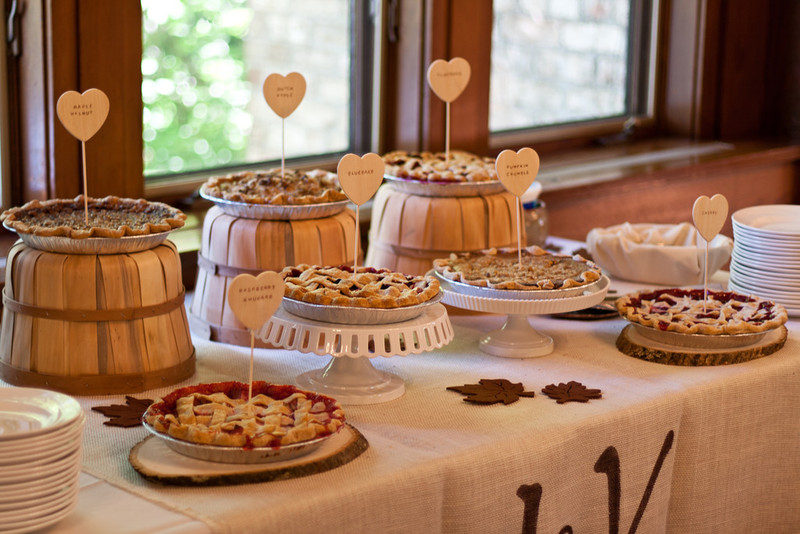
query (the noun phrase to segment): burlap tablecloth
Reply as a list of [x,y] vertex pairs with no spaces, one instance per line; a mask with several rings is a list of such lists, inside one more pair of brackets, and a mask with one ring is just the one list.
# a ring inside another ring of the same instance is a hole
[[[789,340],[779,353],[751,362],[724,367],[682,368],[644,362],[618,353],[614,343],[624,321],[580,322],[531,317],[531,325],[555,338],[555,353],[539,358],[515,361],[481,354],[476,343],[484,333],[503,324],[503,316],[451,316],[457,337],[449,346],[433,353],[373,360],[375,367],[401,376],[407,385],[403,398],[376,405],[346,407],[347,419],[367,437],[371,447],[353,462],[331,471],[299,479],[225,487],[170,487],[144,481],[127,462],[128,450],[147,435],[143,428],[121,429],[103,426],[104,417],[89,407],[122,402],[121,396],[80,398],[87,412],[85,471],[135,494],[202,521],[218,532],[344,533],[583,532],[698,533],[800,532],[800,342],[797,321],[789,322]],[[186,383],[247,378],[249,349],[195,340],[198,373]],[[255,378],[289,384],[302,372],[324,366],[329,358],[287,351],[257,349]],[[473,406],[446,386],[477,383],[482,378],[507,378],[538,394],[509,405]],[[571,380],[602,390],[602,399],[560,405],[539,392],[546,385]],[[174,388],[135,395],[154,398]]]

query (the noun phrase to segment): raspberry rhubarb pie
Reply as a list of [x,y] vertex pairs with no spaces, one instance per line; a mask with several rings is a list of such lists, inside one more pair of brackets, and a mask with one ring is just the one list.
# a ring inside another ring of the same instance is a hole
[[336,433],[344,423],[344,413],[335,399],[324,395],[301,390],[291,385],[276,385],[257,380],[253,385],[252,397],[248,403],[248,384],[239,382],[227,382],[203,384],[181,388],[171,393],[149,407],[143,416],[143,420],[155,431],[179,440],[197,444],[251,449],[257,447],[282,447],[309,441]]
[[264,171],[248,171],[209,179],[202,187],[201,192],[206,198],[253,204],[266,204],[275,206],[320,204],[348,200],[341,189],[335,174],[321,170],[303,172],[287,169],[275,168]]
[[787,321],[787,312],[781,305],[755,296],[735,293],[709,290],[704,300],[704,289],[687,289],[672,288],[640,292],[627,295],[617,300],[615,304],[621,315],[632,323],[660,331],[687,334],[726,335],[764,332],[777,328]]

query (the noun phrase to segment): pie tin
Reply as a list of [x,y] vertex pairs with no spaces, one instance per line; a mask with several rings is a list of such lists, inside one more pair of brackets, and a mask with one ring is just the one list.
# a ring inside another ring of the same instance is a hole
[[416,305],[393,308],[368,308],[315,304],[284,297],[282,303],[283,308],[287,312],[307,319],[329,323],[356,325],[366,325],[385,324],[402,322],[417,318],[425,312],[428,307],[440,301],[444,295],[440,292],[427,301]]
[[628,320],[638,334],[648,340],[672,346],[694,349],[727,349],[740,348],[753,345],[760,341],[767,333],[767,331],[736,334],[705,334],[683,333],[671,331],[664,331]]
[[118,238],[104,237],[73,238],[65,236],[41,236],[33,234],[23,233],[18,234],[24,244],[32,248],[49,252],[68,254],[119,254],[137,252],[152,249],[164,242],[170,231],[157,233],[133,236],[125,236]]
[[163,440],[170,449],[182,455],[202,460],[220,463],[245,464],[258,464],[290,460],[310,453],[319,448],[324,442],[336,433],[293,444],[274,447],[256,447],[249,449],[238,447],[222,446],[203,444],[198,444],[180,440],[156,430],[145,421],[143,421],[143,426],[154,435]]
[[232,216],[260,220],[299,220],[323,218],[340,213],[347,207],[349,200],[344,200],[314,204],[286,205],[259,204],[227,200],[212,196],[206,193],[204,185],[199,192],[201,197],[214,203],[225,213]]
[[461,294],[486,298],[517,300],[544,300],[565,298],[580,295],[598,285],[601,279],[580,286],[560,289],[550,289],[510,290],[471,285],[466,283],[449,279],[434,269],[434,273],[437,278],[448,283],[451,290]]
[[385,181],[395,190],[416,195],[431,197],[463,197],[487,195],[501,192],[505,190],[503,184],[498,180],[471,182],[456,182],[428,181],[407,179],[384,174]]

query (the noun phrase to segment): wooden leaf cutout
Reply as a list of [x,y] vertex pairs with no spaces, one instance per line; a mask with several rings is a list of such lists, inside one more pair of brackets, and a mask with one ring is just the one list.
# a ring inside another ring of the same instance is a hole
[[237,319],[253,332],[265,324],[279,307],[283,297],[285,284],[280,274],[273,271],[265,271],[256,276],[241,274],[234,278],[229,285],[227,298],[230,307]]
[[110,106],[108,98],[102,90],[92,88],[82,94],[75,91],[68,91],[62,94],[57,102],[57,114],[63,126],[75,137],[84,142],[93,137],[106,121]]
[[716,194],[709,199],[705,194],[697,198],[693,206],[692,214],[694,223],[701,236],[709,243],[721,230],[727,218],[728,210],[728,203],[726,198],[720,194]]
[[381,184],[383,178],[385,166],[382,158],[374,153],[368,153],[361,157],[354,154],[348,154],[342,157],[337,168],[338,181],[342,189],[351,201],[360,206],[370,199],[375,193]]
[[602,397],[602,393],[600,389],[588,389],[582,384],[576,381],[571,381],[567,383],[551,384],[542,389],[542,393],[555,400],[560,404],[568,402],[587,402],[591,399],[598,399]]
[[527,147],[516,152],[509,150],[505,150],[500,153],[496,159],[496,169],[499,180],[509,192],[518,197],[522,196],[533,183],[538,173],[540,165],[539,155],[532,149]]
[[522,383],[512,383],[508,380],[504,379],[480,379],[478,384],[468,384],[461,386],[450,386],[445,389],[459,392],[467,396],[463,400],[467,402],[482,404],[492,404],[501,402],[506,405],[516,402],[521,397],[534,397],[535,392],[525,392]]
[[436,60],[432,62],[428,69],[427,76],[429,85],[433,91],[439,98],[445,102],[452,102],[461,94],[468,84],[471,73],[471,69],[468,61],[459,57],[451,59],[449,62],[441,59]]
[[276,114],[282,118],[288,117],[299,105],[303,99],[306,91],[306,80],[300,73],[292,72],[285,76],[275,73],[269,75],[266,79],[263,85],[263,93],[266,101],[269,106]]
[[137,399],[130,396],[125,396],[126,404],[114,404],[107,406],[98,406],[92,407],[92,411],[97,411],[110,418],[108,421],[104,421],[103,425],[122,427],[135,427],[142,424],[142,416],[153,400],[149,399]]

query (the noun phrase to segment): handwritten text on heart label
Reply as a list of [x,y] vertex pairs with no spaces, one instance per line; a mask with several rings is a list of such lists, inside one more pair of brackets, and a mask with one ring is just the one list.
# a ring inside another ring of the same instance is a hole
[[452,59],[448,62],[441,59],[436,60],[432,62],[428,69],[427,76],[430,87],[439,98],[445,102],[453,102],[464,90],[468,84],[471,73],[471,69],[469,63],[463,58],[457,57]]
[[712,240],[721,230],[727,218],[728,210],[728,203],[726,198],[720,194],[716,194],[710,198],[704,195],[697,198],[693,206],[692,214],[694,223],[699,233],[707,242]]
[[282,118],[288,117],[299,105],[303,99],[306,91],[306,80],[300,73],[292,72],[285,76],[275,73],[269,75],[266,79],[263,85],[263,93],[266,101],[270,107],[276,114]]
[[57,114],[62,124],[68,132],[81,141],[86,141],[95,135],[105,122],[108,115],[110,105],[109,100],[103,91],[94,88],[86,91],[82,94],[75,91],[68,91],[62,94],[57,102]]
[[228,303],[236,318],[248,328],[253,331],[259,329],[266,323],[279,307],[284,294],[284,282],[280,274],[272,271],[265,271],[256,276],[245,274],[238,275],[230,284],[228,290]]
[[516,152],[509,150],[505,150],[500,153],[496,160],[496,169],[498,178],[508,191],[517,197],[522,196],[525,192],[533,183],[538,173],[540,165],[539,155],[532,149],[527,147]]
[[368,153],[361,157],[354,154],[348,154],[342,157],[337,167],[337,174],[340,185],[345,193],[352,202],[359,206],[365,203],[375,194],[383,179],[385,166],[382,158],[374,153]]

